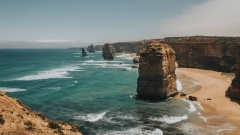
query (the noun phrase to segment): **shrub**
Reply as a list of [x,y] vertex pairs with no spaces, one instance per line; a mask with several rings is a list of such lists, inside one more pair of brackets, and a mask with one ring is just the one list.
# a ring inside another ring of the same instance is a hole
[[55,121],[49,121],[49,125],[48,123],[49,128],[54,129],[59,129],[61,127],[57,124],[59,123]]

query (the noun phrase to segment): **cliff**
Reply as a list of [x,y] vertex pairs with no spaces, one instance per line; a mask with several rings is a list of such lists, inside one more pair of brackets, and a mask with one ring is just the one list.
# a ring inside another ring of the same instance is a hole
[[81,48],[82,52],[82,57],[87,56],[87,54],[84,48]]
[[111,44],[107,43],[105,44],[104,45],[102,49],[103,51],[102,50],[102,55],[104,58],[105,59],[109,59],[110,60],[114,58],[116,54],[116,50],[115,49]]
[[236,52],[237,48],[236,47],[237,43],[240,39],[239,37],[226,37],[196,36],[192,36],[190,37],[172,37],[164,38],[165,43],[169,44],[175,51],[176,53],[176,59],[177,57],[179,67],[197,68],[204,69],[227,72],[233,72],[234,70],[234,65],[236,61]]
[[95,49],[94,45],[92,44],[88,46],[87,51],[91,53],[95,53],[96,52]]
[[18,100],[7,96],[5,92],[0,92],[0,134],[3,135],[37,135],[41,134],[48,135],[48,134],[55,135],[80,135],[82,134],[78,132],[78,127],[75,125],[69,123],[63,122],[58,122],[50,120],[46,118],[42,114],[34,112],[31,112],[29,108],[25,106]]
[[235,72],[235,78],[233,79],[231,84],[226,92],[226,96],[232,98],[230,99],[235,99],[240,100],[240,42],[239,45],[237,47],[237,58]]
[[159,41],[153,41],[148,43],[148,45],[141,50],[139,62],[139,76],[137,82],[137,89],[138,97],[145,99],[165,99],[170,96],[174,95],[178,93],[176,86],[175,61],[175,53],[173,49],[168,45]]

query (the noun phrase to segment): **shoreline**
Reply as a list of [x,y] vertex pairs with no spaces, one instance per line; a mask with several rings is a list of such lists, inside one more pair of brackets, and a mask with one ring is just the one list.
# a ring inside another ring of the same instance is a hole
[[[184,75],[192,78],[199,82],[202,86],[203,87],[199,90],[195,92],[189,94],[187,95],[195,96],[197,97],[197,101],[200,102],[203,108],[203,112],[202,115],[207,118],[207,121],[212,123],[226,123],[230,122],[231,124],[235,124],[238,128],[226,133],[230,135],[240,134],[240,114],[237,112],[240,112],[240,105],[236,102],[230,100],[232,99],[225,97],[225,92],[230,85],[233,78],[233,77],[223,74],[225,73],[209,70],[198,69],[188,68],[178,68],[175,70],[179,73],[184,74]],[[206,117],[211,115],[218,115],[219,117],[212,119],[214,118],[208,118]],[[207,100],[205,99],[209,98],[212,100]]]

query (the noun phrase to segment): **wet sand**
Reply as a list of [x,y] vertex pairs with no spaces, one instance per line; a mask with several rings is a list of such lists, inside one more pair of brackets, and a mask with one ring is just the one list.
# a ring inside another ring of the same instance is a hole
[[[231,83],[232,80],[234,76],[220,72],[213,71],[209,70],[196,69],[186,68],[177,68],[176,72],[183,74],[194,79],[200,83],[201,83],[202,87],[199,91],[192,93],[188,95],[196,96],[198,100],[196,101],[200,102],[203,108],[204,112],[202,115],[207,118],[207,121],[213,123],[225,123],[228,121],[234,124],[239,127],[238,129],[228,134],[233,135],[240,135],[240,105],[236,102],[232,101],[228,98],[225,97],[225,92]],[[210,115],[218,115],[219,117],[212,118],[208,117]],[[209,98],[212,100],[207,100]]]

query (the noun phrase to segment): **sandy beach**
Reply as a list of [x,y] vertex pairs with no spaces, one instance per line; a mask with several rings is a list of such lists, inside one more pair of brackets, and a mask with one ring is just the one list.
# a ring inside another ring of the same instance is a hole
[[[177,68],[177,72],[185,75],[194,79],[199,82],[202,86],[201,90],[198,91],[194,93],[187,95],[196,96],[198,100],[196,101],[200,102],[203,107],[204,113],[202,114],[205,118],[206,117],[210,115],[219,115],[219,117],[211,118],[207,119],[208,122],[219,123],[219,122],[224,123],[229,122],[234,124],[238,126],[239,128],[239,129],[232,131],[234,132],[228,133],[231,135],[235,135],[240,134],[240,106],[237,102],[232,101],[228,98],[225,97],[225,92],[231,83],[233,76],[229,75],[225,73],[208,70],[197,69],[185,68]],[[209,98],[212,100],[207,100]],[[225,117],[226,121],[224,119]]]

